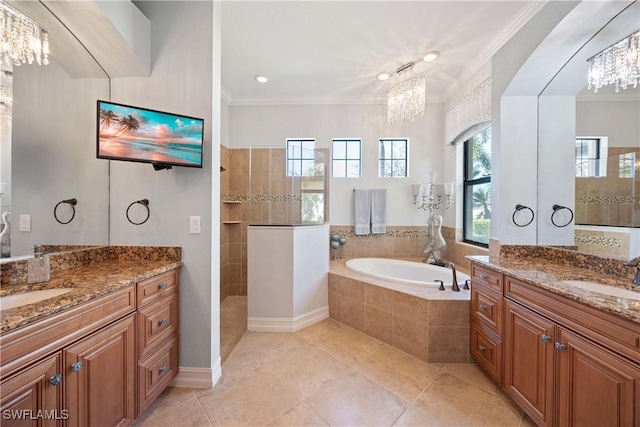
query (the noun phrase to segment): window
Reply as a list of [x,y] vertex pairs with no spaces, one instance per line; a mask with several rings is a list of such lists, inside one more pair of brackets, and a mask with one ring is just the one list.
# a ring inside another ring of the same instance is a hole
[[619,178],[634,178],[634,169],[636,154],[634,153],[628,153],[619,155]]
[[287,176],[300,176],[313,175],[314,171],[315,156],[314,153],[315,139],[287,139]]
[[332,176],[338,178],[357,178],[361,177],[361,139],[333,139],[332,144]]
[[381,139],[379,142],[379,177],[408,177],[408,139]]
[[463,241],[482,246],[488,246],[490,233],[491,207],[491,156],[490,152],[491,140],[491,128],[488,128],[464,142],[464,187],[463,204],[464,217],[463,228]]
[[600,157],[601,143],[599,138],[580,138],[576,140],[576,177],[596,177],[600,176]]

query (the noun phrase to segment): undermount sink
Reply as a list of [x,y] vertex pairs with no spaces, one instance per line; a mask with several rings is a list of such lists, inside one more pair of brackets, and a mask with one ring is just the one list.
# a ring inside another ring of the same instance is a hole
[[584,281],[574,280],[567,280],[562,282],[585,290],[602,294],[616,297],[620,297],[637,300],[640,300],[640,292],[638,292],[622,288],[611,286],[605,285],[600,283]]
[[0,298],[0,310],[9,309],[25,305],[34,303],[51,298],[62,295],[74,289],[72,288],[54,288],[56,289],[51,289],[32,291],[5,296]]

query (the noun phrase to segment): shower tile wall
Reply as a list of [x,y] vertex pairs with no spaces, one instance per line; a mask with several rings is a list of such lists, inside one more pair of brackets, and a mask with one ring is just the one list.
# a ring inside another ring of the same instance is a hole
[[[220,301],[224,300],[229,294],[229,233],[229,225],[222,223],[229,219],[229,206],[221,201],[220,212],[221,219],[220,230],[220,251],[221,255],[220,264]],[[220,194],[226,194],[229,192],[229,174],[230,164],[229,159],[230,155],[230,151],[227,147],[220,145],[220,164],[227,170],[221,173],[220,180]]]
[[[576,224],[596,225],[631,226],[640,226],[640,187],[638,183],[640,179],[640,150],[629,148],[614,148],[610,147],[608,151],[607,172],[607,177],[594,177],[576,178],[575,192],[576,196]],[[619,163],[619,155],[636,151],[635,178],[620,178],[618,174]]]

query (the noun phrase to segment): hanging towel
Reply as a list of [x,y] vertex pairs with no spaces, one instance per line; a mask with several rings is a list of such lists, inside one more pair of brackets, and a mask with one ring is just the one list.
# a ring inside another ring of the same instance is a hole
[[371,203],[371,194],[369,190],[360,190],[356,189],[354,192],[354,205],[355,227],[355,235],[366,235],[370,234]]
[[374,234],[382,234],[386,232],[386,223],[387,219],[386,210],[386,189],[373,189],[371,192],[371,232]]

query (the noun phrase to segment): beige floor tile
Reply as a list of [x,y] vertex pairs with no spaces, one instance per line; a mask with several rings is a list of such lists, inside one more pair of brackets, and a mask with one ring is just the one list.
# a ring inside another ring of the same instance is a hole
[[301,403],[289,411],[279,417],[268,424],[268,426],[298,426],[319,427],[328,426],[328,424],[319,416],[303,403]]
[[326,333],[318,337],[313,337],[313,343],[326,352],[346,363],[356,363],[361,360],[372,354],[385,344],[380,341],[341,323],[336,322],[338,327],[329,326]]
[[448,364],[443,367],[443,371],[455,376],[481,388],[482,389],[505,399],[509,400],[509,397],[505,393],[500,386],[496,384],[494,380],[487,376],[477,364]]
[[314,393],[323,385],[329,381],[339,376],[348,375],[351,371],[346,365],[327,353],[308,342],[307,344],[296,348],[275,360],[265,364],[265,368],[275,375],[278,380],[288,387],[294,390],[302,400]]
[[344,325],[333,319],[326,319],[313,325],[307,327],[296,332],[296,334],[312,342],[316,342],[321,340],[327,335],[344,326]]
[[291,409],[300,403],[300,399],[292,389],[284,385],[271,373],[266,370],[262,370],[255,375],[218,385],[198,398],[212,424],[218,426],[256,426],[265,425]]
[[173,409],[190,401],[196,401],[196,395],[193,389],[180,387],[167,387],[149,406],[140,416],[137,420],[137,423],[141,423],[156,416]]
[[518,426],[522,413],[516,405],[465,381],[443,371],[422,393],[412,405],[438,422],[432,425],[473,426],[478,425],[491,426]]
[[527,414],[523,413],[522,418],[520,422],[519,427],[537,427],[537,425],[535,423]]
[[391,346],[386,345],[362,361],[354,368],[388,390],[409,401],[413,401],[437,376],[441,371],[441,367],[433,366]]
[[153,417],[143,420],[139,419],[135,425],[138,427],[173,427],[177,426],[186,427],[208,427],[212,426],[199,401],[195,399],[174,407],[170,411],[166,411]]
[[363,374],[353,373],[347,376],[341,376],[327,383],[319,390],[306,400],[305,403],[332,426],[366,426],[391,425],[406,408],[408,403],[367,378]]

